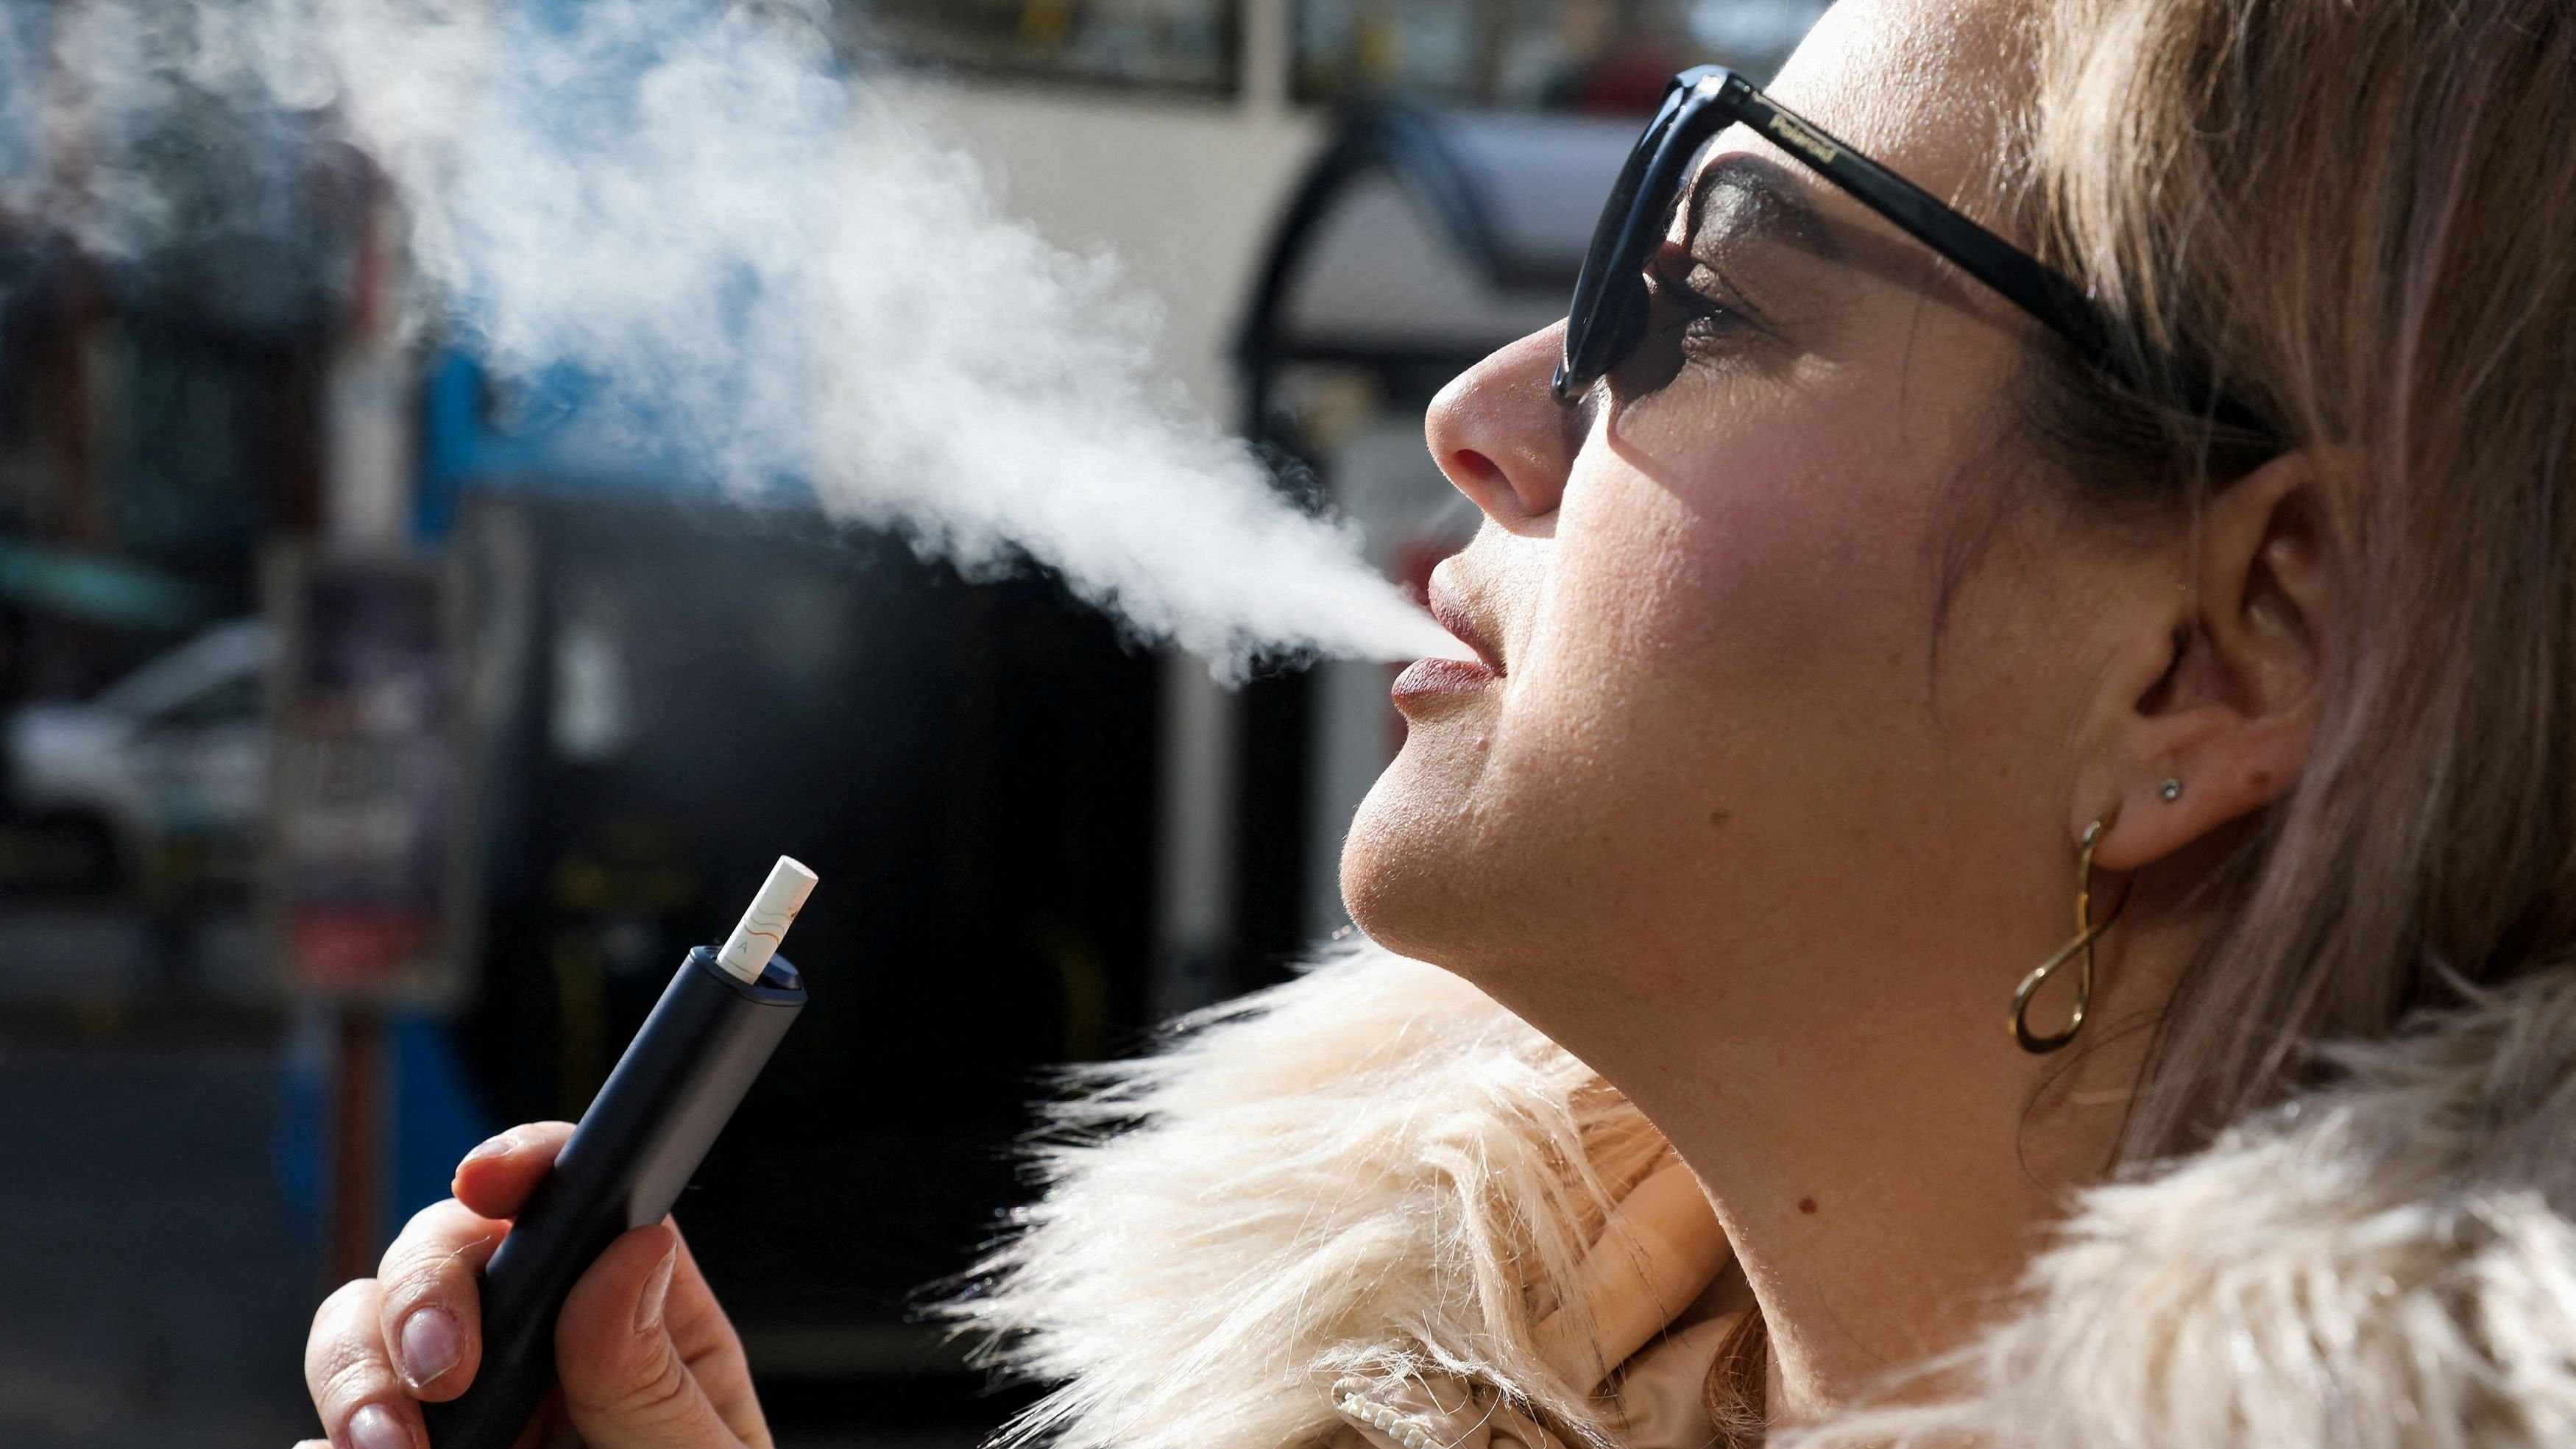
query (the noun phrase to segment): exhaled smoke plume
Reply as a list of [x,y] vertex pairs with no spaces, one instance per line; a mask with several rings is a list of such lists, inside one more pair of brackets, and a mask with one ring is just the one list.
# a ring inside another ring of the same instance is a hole
[[[1005,213],[973,160],[833,57],[821,10],[695,0],[89,0],[49,40],[96,112],[170,82],[263,96],[286,108],[330,108],[398,188],[429,295],[507,375],[570,367],[596,390],[583,422],[603,446],[683,459],[752,492],[802,480],[831,514],[904,529],[924,547],[977,572],[1034,559],[1147,636],[1174,642],[1233,672],[1261,653],[1403,657],[1457,646],[1357,558],[1346,531],[1285,504],[1243,445],[1223,435],[1150,364],[1157,314],[1104,260],[1061,251]],[[103,181],[80,200],[79,232],[94,245],[114,246],[118,212],[145,201]]]

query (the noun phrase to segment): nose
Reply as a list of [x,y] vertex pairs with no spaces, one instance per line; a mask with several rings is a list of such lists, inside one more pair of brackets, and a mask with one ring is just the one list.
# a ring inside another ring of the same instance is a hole
[[1560,407],[1550,392],[1550,378],[1562,349],[1562,322],[1497,350],[1443,388],[1427,411],[1426,436],[1431,456],[1450,481],[1496,523],[1515,532],[1544,531],[1560,503],[1581,432],[1583,409]]

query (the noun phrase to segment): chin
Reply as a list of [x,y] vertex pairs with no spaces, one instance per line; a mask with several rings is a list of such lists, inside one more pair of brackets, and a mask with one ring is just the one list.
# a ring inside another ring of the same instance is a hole
[[1377,781],[1356,814],[1341,856],[1340,887],[1353,923],[1375,941],[1396,952],[1474,976],[1473,964],[1491,960],[1509,917],[1520,915],[1495,888],[1501,873],[1480,865],[1481,843],[1495,822],[1474,798],[1474,768],[1425,748],[1419,731]]
[[1409,742],[1374,784],[1355,815],[1342,849],[1339,886],[1353,924],[1375,941],[1403,954],[1433,960],[1441,938],[1455,933],[1452,918],[1460,909],[1455,882],[1448,881],[1460,844],[1443,836],[1454,833],[1459,809],[1422,797],[1413,742]]

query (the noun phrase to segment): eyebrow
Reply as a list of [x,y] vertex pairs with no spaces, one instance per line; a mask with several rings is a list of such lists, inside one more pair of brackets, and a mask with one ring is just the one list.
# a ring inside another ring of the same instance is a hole
[[1817,209],[1780,167],[1754,154],[1724,156],[1708,165],[1693,183],[1684,243],[1696,251],[1712,228],[1722,228],[1732,239],[1787,239],[1816,254],[1832,257],[1842,250]]

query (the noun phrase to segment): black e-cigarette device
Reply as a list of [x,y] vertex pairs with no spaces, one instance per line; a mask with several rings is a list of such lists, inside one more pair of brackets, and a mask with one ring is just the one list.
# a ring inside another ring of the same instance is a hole
[[693,948],[580,1120],[561,1152],[485,1268],[481,1287],[484,1345],[476,1378],[456,1400],[422,1405],[432,1449],[510,1449],[553,1387],[555,1322],[574,1284],[621,1233],[662,1219],[808,999],[800,975],[775,949],[817,880],[807,867],[782,856],[722,949]]

